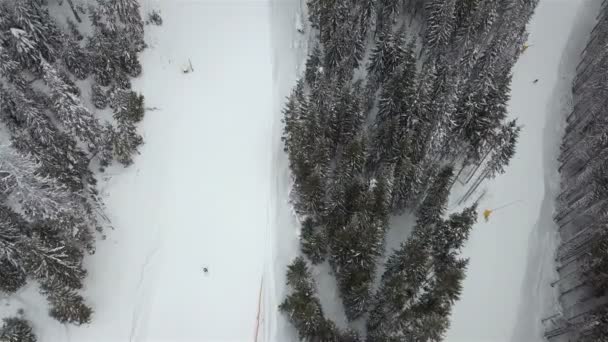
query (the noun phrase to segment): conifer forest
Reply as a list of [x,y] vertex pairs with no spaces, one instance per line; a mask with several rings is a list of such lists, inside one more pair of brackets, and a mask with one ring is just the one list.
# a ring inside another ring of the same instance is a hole
[[[460,252],[477,218],[477,203],[448,217],[446,207],[451,187],[467,170],[482,168],[465,197],[469,196],[480,182],[504,172],[515,151],[521,126],[506,119],[512,71],[527,38],[526,25],[534,11],[537,1],[348,1],[338,2],[311,0],[307,2],[310,24],[315,30],[315,46],[306,63],[305,75],[292,92],[285,107],[283,139],[294,179],[294,205],[302,223],[301,248],[307,260],[299,258],[288,268],[287,281],[292,290],[280,307],[297,329],[300,339],[314,341],[439,341],[448,329],[452,304],[459,299],[468,261]],[[363,337],[352,331],[339,331],[323,314],[307,269],[326,260],[331,264],[348,321],[363,321],[367,335]],[[417,217],[411,237],[396,251],[385,251],[385,238],[390,216],[412,209]],[[375,280],[380,258],[388,252],[379,284]]]
[[[50,305],[49,314],[59,322],[79,325],[91,322],[93,310],[79,293],[88,271],[83,266],[84,255],[95,253],[95,233],[108,227],[104,213],[104,206],[96,188],[96,170],[102,171],[113,162],[129,166],[143,141],[135,127],[144,115],[143,96],[131,90],[130,79],[143,72],[137,56],[145,47],[143,36],[143,24],[137,0],[101,0],[91,3],[88,7],[71,5],[72,12],[59,16],[51,15],[46,1],[30,0],[20,1],[0,0],[0,118],[3,143],[0,147],[1,200],[0,209],[0,292],[7,294],[15,293],[29,281],[37,282],[41,293],[47,298]],[[28,322],[20,317],[5,318],[0,335],[2,341],[36,341]],[[84,23],[91,25],[90,34],[84,34]]]
[[580,342],[608,342],[608,119],[604,117],[608,92],[608,2],[599,0],[403,0],[0,0],[0,342],[141,341],[370,342]]

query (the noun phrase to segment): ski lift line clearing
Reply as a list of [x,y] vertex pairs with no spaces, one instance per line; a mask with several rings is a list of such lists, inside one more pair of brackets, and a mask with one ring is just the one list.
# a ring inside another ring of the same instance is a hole
[[521,200],[516,200],[497,207],[492,209],[486,209],[482,212],[485,221],[488,222],[490,217],[493,213],[497,211],[508,207],[515,204],[516,204],[523,201]]

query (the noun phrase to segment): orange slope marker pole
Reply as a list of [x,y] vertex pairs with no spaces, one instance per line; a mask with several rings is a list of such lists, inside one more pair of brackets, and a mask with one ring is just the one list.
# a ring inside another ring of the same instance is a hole
[[260,316],[261,302],[262,294],[263,276],[261,279],[259,291],[258,306],[256,318],[256,323],[255,332],[254,341],[257,342],[259,332]]

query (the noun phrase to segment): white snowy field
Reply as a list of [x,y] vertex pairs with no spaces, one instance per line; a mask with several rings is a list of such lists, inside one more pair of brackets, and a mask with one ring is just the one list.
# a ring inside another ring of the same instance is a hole
[[524,342],[543,341],[540,319],[554,307],[550,282],[555,280],[553,258],[558,236],[552,220],[555,197],[559,189],[556,157],[557,159],[564,120],[571,107],[571,84],[576,66],[594,23],[601,0],[541,0],[530,25],[529,47],[515,66],[509,112],[523,126],[516,154],[506,172],[488,184],[487,193],[480,203],[480,210],[495,208],[514,201],[521,201],[494,213],[487,224],[480,218],[463,253],[471,259],[461,300],[455,305],[451,327],[445,339],[450,342],[499,342],[503,341]]

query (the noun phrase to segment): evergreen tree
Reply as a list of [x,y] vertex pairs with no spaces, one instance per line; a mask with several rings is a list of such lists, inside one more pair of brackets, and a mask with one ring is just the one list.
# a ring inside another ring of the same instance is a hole
[[287,285],[291,287],[293,291],[283,302],[279,307],[280,310],[288,315],[290,321],[296,328],[301,339],[308,339],[318,334],[318,330],[323,324],[324,320],[320,302],[315,294],[316,291],[311,276],[310,271],[304,259],[300,258],[296,258],[293,263],[288,266],[287,277]]
[[0,182],[0,187],[3,191],[3,196],[11,196],[21,207],[25,214],[33,219],[58,219],[62,212],[71,211],[73,203],[69,195],[64,188],[51,179],[40,177],[37,173],[38,165],[28,158],[20,155],[12,149],[8,147],[2,147],[0,150],[0,172],[3,176]]
[[308,218],[303,222],[302,229],[301,244],[302,252],[309,258],[313,265],[319,264],[325,260],[327,251],[327,239],[323,227],[315,226],[314,220]]
[[29,322],[23,318],[15,317],[3,318],[3,325],[0,329],[0,342],[36,342],[37,339],[33,332]]
[[3,228],[0,232],[0,265],[0,290],[6,293],[13,293],[26,284],[26,275],[20,262],[18,251],[18,243],[28,231],[28,223],[18,214],[4,205],[0,205],[0,224]]
[[95,155],[104,138],[102,128],[98,121],[82,103],[76,95],[70,92],[69,87],[59,76],[55,68],[43,60],[42,65],[45,83],[50,87],[53,104],[55,110],[58,118],[65,127],[76,137],[86,143],[90,151]]
[[393,72],[403,61],[406,55],[405,46],[405,39],[401,36],[397,36],[393,33],[389,31],[384,31],[379,33],[376,44],[371,53],[370,60],[366,71],[372,76],[377,78],[381,83],[385,77],[389,77]]
[[331,144],[336,149],[347,144],[350,141],[359,133],[363,124],[364,118],[360,102],[359,101],[361,88],[359,84],[352,85],[346,84],[339,89],[335,99],[335,104],[333,108],[329,122]]
[[114,118],[118,121],[124,120],[133,122],[134,123],[140,122],[143,118],[144,114],[144,96],[131,90],[124,90],[118,89],[112,95],[112,101],[110,102],[110,106],[114,111]]
[[49,315],[61,323],[68,323],[78,325],[90,323],[92,318],[93,310],[84,303],[84,298],[74,291],[69,289],[60,288],[55,285],[45,286],[44,290],[47,291],[49,302],[51,306],[49,313]]
[[448,44],[454,29],[455,21],[456,0],[431,0],[426,3],[425,7],[426,19],[425,17],[426,29],[424,37],[424,46],[431,54],[436,55],[442,52]]
[[136,128],[132,121],[125,119],[121,119],[117,121],[117,129],[111,133],[112,148],[116,160],[125,166],[132,164],[133,160],[133,155],[139,153],[139,148],[143,143],[143,138],[137,133]]
[[86,79],[90,72],[90,68],[89,64],[90,58],[87,53],[84,49],[80,47],[79,43],[74,39],[64,39],[64,44],[62,52],[63,56],[62,55],[63,62],[67,70],[73,74],[76,78],[81,80]]
[[306,62],[305,79],[306,83],[312,87],[314,87],[318,79],[323,76],[323,68],[322,64],[323,58],[321,50],[318,46],[316,46],[309,57]]
[[399,249],[389,256],[379,289],[376,295],[373,306],[367,324],[368,336],[371,340],[388,341],[397,336],[397,329],[402,323],[401,313],[421,290],[422,284],[429,274],[430,256],[424,242],[419,239],[411,238],[403,243]]
[[453,168],[448,166],[443,168],[439,173],[436,178],[423,201],[417,211],[417,218],[416,225],[423,227],[440,220],[446,210],[446,206],[449,194],[449,188],[453,174]]
[[416,66],[411,44],[405,51],[404,55],[406,56],[400,68],[395,71],[392,76],[384,86],[379,97],[378,112],[375,122],[375,149],[378,153],[375,157],[375,162],[394,162],[400,153],[399,149],[401,140],[406,139],[415,120],[414,108],[415,104],[415,95]]
[[26,1],[7,1],[3,2],[0,8],[0,12],[4,13],[4,20],[0,21],[0,31],[9,33],[5,37],[5,41],[3,45],[7,47],[14,60],[18,61],[24,68],[35,70],[39,70],[39,66],[42,60],[54,61],[62,47],[62,35],[49,14],[39,1],[28,0]]
[[109,102],[108,96],[106,91],[99,85],[96,83],[92,83],[91,90],[91,101],[95,107],[95,108],[100,109],[104,109],[108,106]]
[[[4,258],[0,260],[0,273],[2,276],[0,279],[0,291],[10,294],[14,293],[26,284],[26,274],[17,266],[11,263],[8,259]],[[0,248],[5,249],[4,247],[0,247]]]
[[493,153],[486,167],[487,177],[492,178],[499,174],[503,174],[505,172],[505,168],[515,153],[515,150],[521,127],[517,125],[517,121],[513,120],[502,126],[500,132],[497,137],[497,141],[493,151]]

